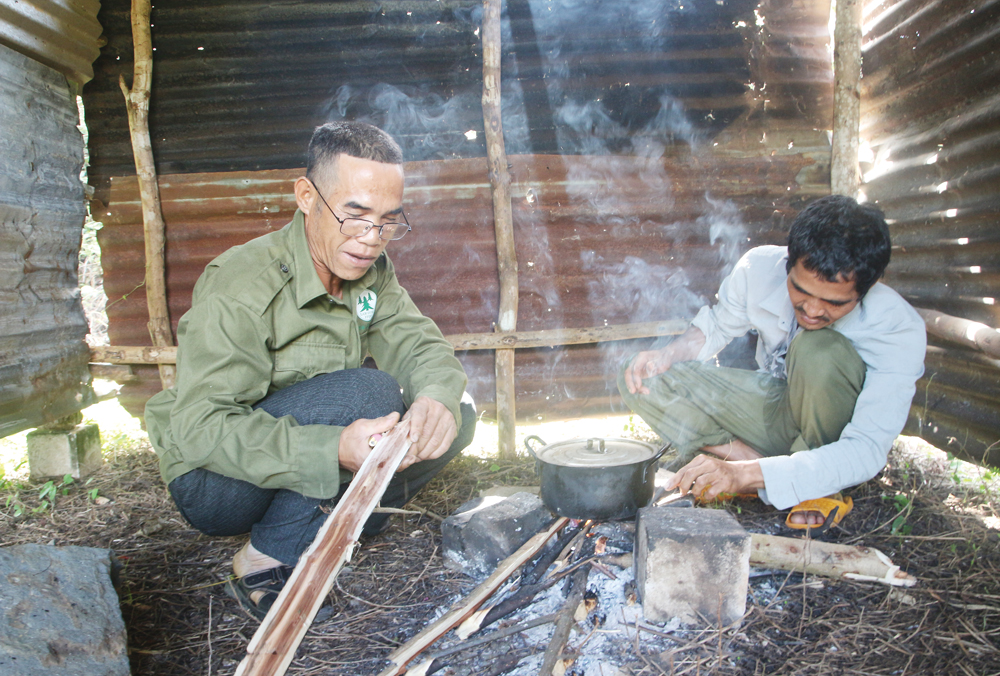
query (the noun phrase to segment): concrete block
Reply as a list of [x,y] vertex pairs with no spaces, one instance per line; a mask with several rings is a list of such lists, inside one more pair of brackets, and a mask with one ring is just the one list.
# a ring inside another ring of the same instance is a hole
[[68,474],[77,479],[87,476],[101,467],[103,463],[99,430],[97,425],[91,424],[86,425],[80,424],[71,429],[58,431],[44,428],[40,428],[27,435],[27,447],[31,480],[37,480],[55,477],[62,477]]
[[494,571],[498,563],[513,553],[529,539],[548,525],[554,518],[537,495],[524,492],[505,497],[496,496],[476,499],[464,504],[442,523],[443,555],[447,567],[478,579],[486,577]]
[[126,646],[126,633],[117,595],[111,577],[114,558],[110,550],[84,547],[61,547],[28,544],[0,548],[0,562],[4,583],[0,603],[0,673],[22,676],[129,676],[130,669]]
[[646,620],[664,623],[675,618],[686,624],[702,626],[721,624],[725,626],[738,621],[745,612],[748,587],[751,537],[730,514],[723,510],[706,508],[674,509],[667,507],[648,507],[639,510],[637,520],[635,574],[637,588]]

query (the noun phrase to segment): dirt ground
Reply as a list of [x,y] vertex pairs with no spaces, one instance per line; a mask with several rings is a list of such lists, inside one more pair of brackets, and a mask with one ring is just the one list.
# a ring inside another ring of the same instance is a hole
[[[894,449],[888,466],[878,477],[850,491],[856,508],[826,540],[878,548],[920,582],[906,591],[877,584],[773,573],[753,574],[745,618],[739,627],[710,631],[651,625],[639,619],[618,624],[614,630],[584,622],[570,638],[569,650],[579,650],[580,660],[566,673],[581,676],[668,674],[1000,674],[1000,506],[990,477],[961,475],[943,454],[931,454],[916,442],[902,442]],[[32,542],[112,548],[122,565],[119,591],[134,675],[232,674],[258,624],[222,593],[231,557],[243,542],[236,539],[211,539],[191,529],[174,508],[158,474],[155,456],[145,442],[116,452],[90,483],[59,487],[54,507],[37,513],[38,490],[0,493],[0,546]],[[472,580],[443,566],[439,520],[486,486],[537,483],[527,458],[511,463],[464,457],[452,463],[413,503],[430,515],[394,516],[391,529],[363,542],[330,594],[333,617],[310,628],[288,674],[377,675],[386,665],[384,657],[475,586]],[[441,674],[488,674],[502,655],[527,663],[545,649],[551,629],[541,628],[490,647],[454,654]],[[753,499],[723,504],[750,531],[776,533],[785,516]],[[599,645],[605,655],[583,659]],[[600,585],[592,572],[589,586]]]

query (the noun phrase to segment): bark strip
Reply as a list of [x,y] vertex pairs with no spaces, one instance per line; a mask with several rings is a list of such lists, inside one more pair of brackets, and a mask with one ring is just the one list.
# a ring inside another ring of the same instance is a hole
[[[152,50],[150,20],[151,0],[132,0],[131,15],[134,50],[134,63],[133,82],[131,89],[126,85],[123,75],[119,77],[119,84],[125,98],[128,120],[140,195],[144,228],[145,252],[145,288],[149,318],[148,329],[154,346],[170,346],[174,344],[166,296],[165,250],[165,225],[163,220],[154,159],[148,125],[152,80]],[[160,363],[159,370],[162,387],[166,389],[173,386],[176,374],[176,366]]]
[[379,501],[410,446],[408,420],[403,420],[378,443],[355,475],[347,490],[325,522],[312,544],[301,557],[291,577],[256,632],[247,649],[248,654],[237,668],[236,676],[283,676],[313,619],[333,585],[342,566],[349,560],[366,521]]

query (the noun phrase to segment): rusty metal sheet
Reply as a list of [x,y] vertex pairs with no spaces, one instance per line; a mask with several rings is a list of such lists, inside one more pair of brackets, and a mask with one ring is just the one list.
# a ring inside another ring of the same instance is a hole
[[[705,154],[646,159],[627,157],[511,156],[514,229],[519,268],[520,299],[518,325],[521,330],[609,325],[689,317],[712,296],[727,269],[752,243],[780,241],[800,202],[822,188],[797,182],[817,160],[802,154],[737,156]],[[404,205],[415,232],[388,247],[402,282],[423,312],[434,319],[446,334],[493,331],[499,297],[491,198],[485,159],[469,159],[407,163]],[[174,326],[189,304],[194,283],[210,260],[232,246],[285,225],[293,215],[292,181],[302,170],[263,171],[164,176],[159,184],[167,228],[168,301]],[[633,343],[517,351],[516,381],[519,417],[568,416],[608,411],[615,396],[613,374]],[[110,205],[93,205],[106,226],[99,231],[112,344],[149,345],[143,278],[142,226],[135,178],[113,179]],[[492,352],[459,355],[472,377],[471,393],[488,410],[495,394]],[[149,383],[125,392],[135,408],[158,387]]]
[[[996,226],[1000,205],[1000,21],[1000,2],[964,0],[888,0],[866,3],[862,92],[862,141],[870,151],[863,157],[864,193],[888,214],[895,248],[886,281],[914,304],[996,327],[1000,325],[1000,230]],[[1000,435],[1000,399],[993,384],[1000,382],[1000,362],[977,357],[962,348],[941,344],[928,351],[927,376],[920,382],[908,429],[967,459],[982,462],[987,448],[992,448],[986,462],[1000,467],[995,447]]]
[[77,260],[85,214],[84,190],[79,175],[83,159],[83,139],[77,128],[78,112],[63,75],[0,44],[0,128],[4,129],[0,150],[0,308],[0,437],[72,414],[89,402],[89,350],[84,340],[87,330],[77,285]]
[[[312,128],[329,119],[364,119],[377,123],[398,138],[409,161],[484,156],[481,90],[480,0],[353,2],[312,3],[252,0],[238,3],[156,3],[153,8],[154,78],[150,125],[159,174],[298,168]],[[690,144],[696,137],[707,142],[733,123],[768,130],[770,120],[782,120],[801,129],[828,129],[832,119],[832,78],[828,44],[829,1],[825,0],[644,0],[622,4],[597,0],[509,0],[505,6],[502,92],[506,143],[509,154],[644,154],[651,145]],[[110,177],[134,174],[119,76],[130,78],[132,55],[128,0],[103,0],[100,16],[107,40],[84,95],[91,135],[90,179],[106,202]]]
[[97,14],[101,4],[99,0],[18,0],[14,2],[0,2],[0,43],[62,73],[68,78],[82,85],[93,77],[93,63],[99,55],[99,39],[103,30],[97,20]]

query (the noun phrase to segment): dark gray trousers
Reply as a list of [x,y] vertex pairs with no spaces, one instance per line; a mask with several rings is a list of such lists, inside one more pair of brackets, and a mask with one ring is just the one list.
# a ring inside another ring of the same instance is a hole
[[[288,565],[294,565],[313,539],[338,499],[321,500],[283,489],[264,489],[246,481],[225,476],[203,469],[195,469],[170,482],[169,490],[180,512],[191,525],[203,533],[214,536],[229,536],[251,533],[251,544],[259,551]],[[255,405],[275,417],[290,415],[301,425],[318,424],[345,426],[359,419],[375,419],[395,412],[406,413],[399,386],[392,376],[374,369],[360,368],[324,374],[270,394]],[[477,414],[472,404],[462,402],[462,426],[448,451],[439,458],[416,463],[394,476],[381,500],[382,507],[402,507],[454,457],[472,442]],[[389,516],[375,513],[366,523],[363,532],[369,535],[379,533]],[[342,496],[349,483],[341,486],[338,496]]]

